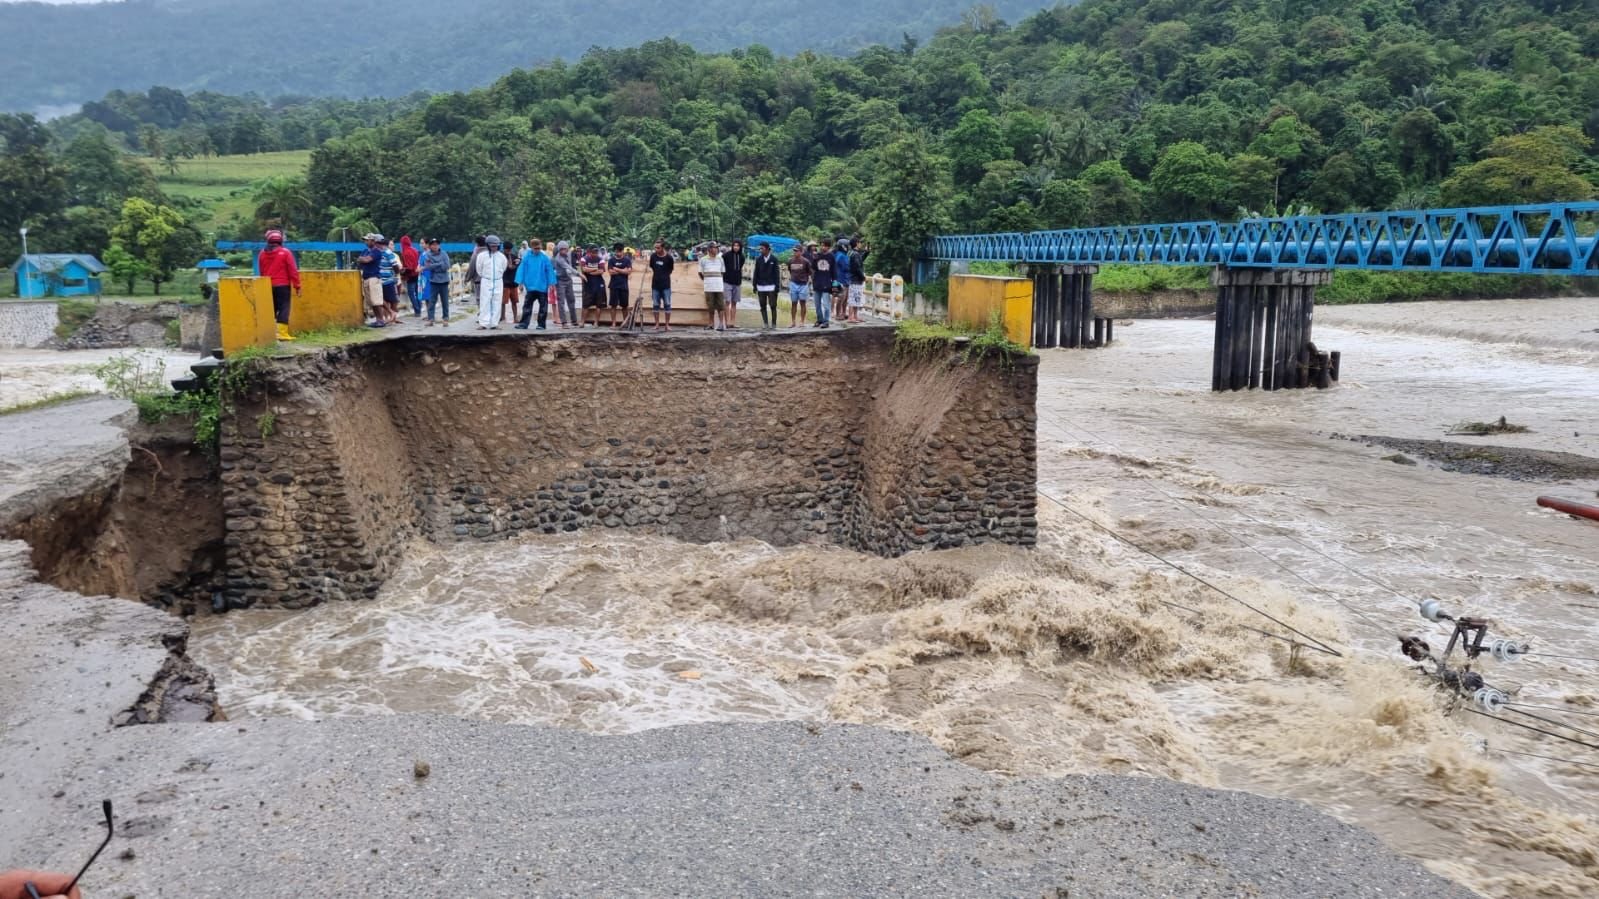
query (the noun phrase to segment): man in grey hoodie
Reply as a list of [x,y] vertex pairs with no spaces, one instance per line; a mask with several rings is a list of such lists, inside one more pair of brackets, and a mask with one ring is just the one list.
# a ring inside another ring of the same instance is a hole
[[570,258],[570,243],[563,240],[557,243],[553,261],[556,278],[557,310],[560,327],[567,328],[581,327],[581,321],[578,316],[573,287],[574,279],[579,276],[578,269],[573,264]]

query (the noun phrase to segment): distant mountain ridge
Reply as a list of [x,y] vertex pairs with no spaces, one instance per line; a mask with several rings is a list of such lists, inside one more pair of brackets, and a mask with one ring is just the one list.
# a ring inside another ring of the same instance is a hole
[[[257,5],[230,0],[131,0],[97,4],[0,3],[0,33],[10,38],[0,58],[0,111],[27,111],[80,104],[115,90],[140,90],[153,86],[267,96],[400,96],[417,90],[444,91],[485,85],[511,68],[577,58],[592,46],[625,47],[668,36],[709,52],[761,44],[780,54],[850,51],[876,42],[899,46],[905,34],[924,39],[939,27],[959,23],[963,14],[980,15],[970,0],[809,0],[802,4],[777,0],[748,0],[707,17],[701,5],[676,1],[647,7],[627,0],[590,0],[577,6],[537,0],[514,12],[482,7],[463,13],[427,0],[390,0],[380,18],[377,6],[329,4],[320,0],[278,0]],[[1058,3],[1047,0],[995,0],[985,11],[1010,21]]]

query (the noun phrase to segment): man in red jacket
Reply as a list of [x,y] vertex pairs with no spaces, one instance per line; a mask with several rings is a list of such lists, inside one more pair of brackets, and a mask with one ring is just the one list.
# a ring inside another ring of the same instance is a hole
[[274,229],[265,233],[267,247],[259,254],[258,265],[260,275],[270,279],[275,318],[277,325],[277,340],[294,341],[288,330],[291,302],[290,291],[292,287],[294,297],[301,294],[301,280],[294,254],[283,246],[284,236],[281,231]]

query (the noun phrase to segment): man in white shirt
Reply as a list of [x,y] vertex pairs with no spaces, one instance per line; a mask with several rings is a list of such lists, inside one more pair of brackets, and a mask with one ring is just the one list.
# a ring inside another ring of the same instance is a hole
[[698,261],[699,271],[705,293],[707,309],[711,311],[712,321],[710,329],[718,331],[725,331],[724,262],[717,243],[713,240],[707,246]]

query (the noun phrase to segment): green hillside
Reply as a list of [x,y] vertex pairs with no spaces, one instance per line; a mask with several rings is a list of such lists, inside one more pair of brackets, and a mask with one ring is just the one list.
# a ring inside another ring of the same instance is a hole
[[157,181],[162,191],[170,196],[192,199],[203,205],[192,210],[189,218],[204,233],[210,234],[235,222],[252,223],[257,204],[253,188],[263,180],[275,177],[304,177],[311,155],[309,149],[246,155],[203,157],[175,161],[176,172],[171,172],[158,162],[150,166],[158,172]]

